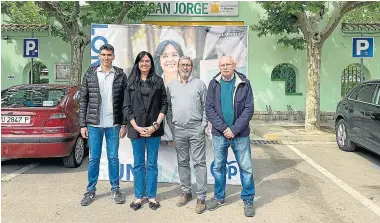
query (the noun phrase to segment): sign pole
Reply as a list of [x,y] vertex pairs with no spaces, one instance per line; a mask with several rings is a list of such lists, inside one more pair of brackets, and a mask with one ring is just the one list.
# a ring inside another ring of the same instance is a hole
[[[364,70],[363,72],[364,66],[363,61],[363,57],[361,57],[360,60],[360,76],[361,74],[360,78],[360,82],[363,82],[364,80]],[[363,33],[361,31],[361,37],[363,37]]]
[[[31,69],[30,73],[31,71],[30,84],[33,84],[33,61],[34,63],[33,58],[32,56],[31,61]],[[34,33],[32,30],[32,34],[31,37],[34,38]]]

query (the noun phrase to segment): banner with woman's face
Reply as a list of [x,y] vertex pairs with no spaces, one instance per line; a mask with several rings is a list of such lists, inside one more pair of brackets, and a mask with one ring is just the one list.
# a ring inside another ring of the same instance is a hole
[[98,64],[99,47],[107,42],[115,47],[115,56],[114,65],[123,68],[128,76],[133,66],[134,59],[140,51],[149,51],[153,56],[157,74],[163,77],[166,83],[171,80],[177,78],[178,66],[178,60],[183,55],[191,57],[194,65],[193,70],[193,75],[203,80],[208,85],[209,80],[219,72],[218,59],[222,56],[232,56],[236,63],[236,69],[248,76],[248,26],[177,26],[173,27],[149,25],[109,25],[93,24],[91,28],[91,64]]

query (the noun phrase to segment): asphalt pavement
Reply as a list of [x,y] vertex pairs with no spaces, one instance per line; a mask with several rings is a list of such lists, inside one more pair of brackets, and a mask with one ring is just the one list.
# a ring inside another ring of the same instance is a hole
[[[87,182],[87,172],[88,158],[80,168],[72,169],[64,168],[59,159],[33,160],[10,160],[2,162],[1,202],[2,201],[1,215],[2,222],[155,222],[303,222],[355,222],[376,223],[380,222],[380,157],[374,154],[360,150],[354,153],[348,153],[340,151],[335,144],[310,144],[304,145],[260,145],[256,144],[252,146],[252,161],[254,166],[256,193],[255,201],[256,215],[253,219],[244,217],[243,212],[243,203],[240,199],[240,186],[227,185],[227,196],[226,205],[214,211],[207,211],[200,215],[195,213],[195,199],[184,207],[178,208],[175,204],[181,192],[178,184],[160,183],[158,187],[158,196],[162,207],[153,212],[146,203],[141,210],[134,211],[128,207],[133,200],[133,182],[120,182],[121,190],[126,197],[128,203],[121,205],[114,204],[110,197],[110,184],[106,181],[99,181],[97,188],[97,197],[94,203],[87,207],[80,206],[80,201],[84,194]],[[208,198],[212,197],[213,185],[208,185]],[[22,169],[27,170],[22,173],[16,173]]]

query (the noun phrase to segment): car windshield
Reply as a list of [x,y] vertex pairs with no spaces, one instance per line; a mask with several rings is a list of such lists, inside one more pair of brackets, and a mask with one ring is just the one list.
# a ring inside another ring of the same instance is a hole
[[39,87],[31,86],[16,88],[10,88],[2,91],[1,100],[1,106],[4,107],[53,107],[58,105],[62,100],[67,93],[66,89],[53,88],[49,87],[45,87],[37,86]]

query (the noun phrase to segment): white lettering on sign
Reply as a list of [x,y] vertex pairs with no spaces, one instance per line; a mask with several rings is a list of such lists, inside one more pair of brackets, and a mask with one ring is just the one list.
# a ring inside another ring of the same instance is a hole
[[35,47],[35,42],[33,41],[26,41],[26,55],[30,55],[30,51],[34,50],[36,46]]
[[361,55],[361,51],[367,50],[369,47],[370,46],[368,41],[366,40],[357,40],[356,55]]

